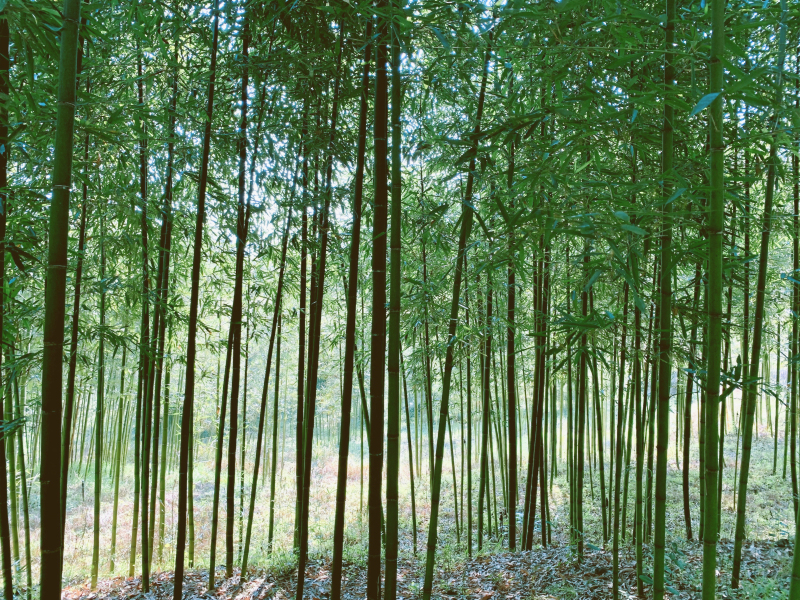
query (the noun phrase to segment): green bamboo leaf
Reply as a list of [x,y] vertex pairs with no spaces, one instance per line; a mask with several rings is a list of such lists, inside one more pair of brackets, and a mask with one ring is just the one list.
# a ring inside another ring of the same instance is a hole
[[430,25],[429,27],[431,30],[445,49],[449,51],[451,48],[450,44],[439,29]]
[[597,270],[591,277],[586,285],[584,289],[587,292],[591,289],[594,284],[599,278],[602,273],[600,270]]
[[678,188],[670,197],[666,202],[666,204],[668,204],[672,202],[682,195],[686,190],[687,192],[687,188]]
[[599,551],[602,549],[599,547],[589,542],[586,542],[586,545],[590,550],[595,551]]
[[622,227],[625,230],[638,235],[647,235],[648,233],[647,231],[637,226],[630,224],[623,224]]
[[703,96],[700,100],[695,106],[689,116],[694,116],[709,106],[722,92],[715,92]]

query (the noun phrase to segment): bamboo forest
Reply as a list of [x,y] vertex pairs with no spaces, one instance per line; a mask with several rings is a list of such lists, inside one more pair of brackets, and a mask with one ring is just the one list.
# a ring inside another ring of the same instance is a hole
[[798,440],[800,381],[800,2],[780,0],[0,0],[0,548],[4,600],[522,599],[800,599]]

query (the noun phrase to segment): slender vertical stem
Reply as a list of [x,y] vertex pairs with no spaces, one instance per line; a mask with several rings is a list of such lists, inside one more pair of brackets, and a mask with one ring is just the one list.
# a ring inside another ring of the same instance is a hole
[[115,452],[113,478],[114,493],[111,538],[110,561],[110,573],[114,572],[116,556],[116,543],[119,495],[119,487],[123,463],[122,450],[123,428],[125,418],[125,414],[128,409],[128,403],[124,402],[125,373],[127,353],[127,346],[123,345],[123,350],[120,374],[120,384],[117,417],[117,444]]
[[[208,179],[210,149],[219,36],[219,0],[215,0],[213,15],[213,31],[208,92],[203,141],[201,166],[198,190],[197,217],[195,226],[189,310],[188,335],[186,363],[185,388],[181,428],[176,555],[173,599],[178,600],[182,599],[186,537],[187,512],[194,507],[186,505],[189,499],[190,456],[193,452],[193,430],[196,354],[196,340],[198,324],[200,273],[202,254],[203,229],[205,217],[205,204]],[[190,565],[193,560],[193,531],[190,540]]]
[[100,533],[100,519],[103,445],[104,407],[105,375],[105,335],[104,331],[106,316],[106,288],[105,277],[106,259],[103,216],[101,213],[100,246],[100,268],[99,279],[101,288],[100,301],[100,325],[97,376],[95,435],[94,496],[93,548],[91,574],[91,588],[95,589],[97,584],[99,561]]
[[618,370],[617,403],[616,446],[614,456],[615,461],[613,495],[613,531],[612,548],[613,552],[612,565],[612,591],[614,600],[619,599],[619,557],[621,476],[623,453],[623,435],[625,419],[624,400],[624,394],[625,370],[627,354],[626,342],[628,319],[628,308],[629,286],[627,281],[624,285],[623,312],[622,328],[620,344],[620,354]]
[[336,508],[334,522],[333,557],[331,593],[332,600],[338,600],[341,593],[342,561],[344,542],[344,531],[347,473],[349,450],[355,355],[357,305],[362,206],[366,152],[370,59],[372,52],[372,18],[367,18],[365,37],[368,41],[365,47],[360,106],[354,197],[352,208],[353,215],[349,259],[349,270],[347,286],[347,309],[345,331],[345,347],[342,392],[342,404],[337,479]]
[[[426,566],[423,588],[423,600],[430,600],[432,594],[433,574],[438,534],[438,524],[441,489],[441,475],[443,459],[445,431],[449,406],[449,399],[454,348],[456,336],[462,277],[465,263],[464,254],[468,238],[471,232],[473,217],[472,199],[475,173],[477,166],[475,156],[471,160],[462,209],[462,215],[458,246],[448,329],[447,346],[442,388],[432,491],[431,492],[431,515],[429,525]],[[483,70],[477,108],[473,148],[477,152],[477,141],[483,115],[493,34],[491,28],[488,35],[488,42],[483,64]]]
[[[276,384],[274,393],[273,414],[272,448],[271,467],[270,490],[269,524],[267,553],[273,552],[274,528],[274,521],[276,486],[277,453],[278,453],[278,415],[279,408],[278,404],[280,385]],[[282,313],[279,312],[277,326],[277,348],[275,374],[275,381],[280,382],[280,371],[281,345],[282,337],[281,333],[282,321]]]
[[[786,0],[781,0],[781,12],[774,100],[771,124],[771,140],[769,154],[757,283],[752,350],[746,387],[745,404],[742,409],[745,413],[742,447],[742,461],[739,477],[739,500],[737,511],[732,578],[732,588],[738,588],[743,544],[746,507],[754,419],[757,401],[758,364],[761,356],[763,322],[765,318],[765,299],[770,237],[773,221],[773,204],[778,164],[778,131],[781,121],[783,84],[782,79],[786,50],[787,13]],[[723,81],[724,23],[724,0],[715,0],[711,10],[719,9],[714,15],[714,34],[718,32],[717,45],[713,46],[711,55],[712,81],[715,90],[720,90],[720,96],[716,100],[721,102],[721,93]],[[719,119],[719,126],[721,130],[721,107],[716,109],[712,106],[711,119]],[[722,140],[718,139],[712,142],[714,148],[719,141],[720,149],[718,154],[722,155]],[[721,173],[723,166],[712,167],[712,175],[717,168]],[[712,191],[716,189],[712,184]],[[722,161],[722,156],[717,160]]]

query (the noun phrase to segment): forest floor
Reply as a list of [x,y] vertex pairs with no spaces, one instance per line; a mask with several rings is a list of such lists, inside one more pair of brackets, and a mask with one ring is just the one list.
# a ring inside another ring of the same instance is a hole
[[[611,598],[611,551],[587,550],[583,560],[579,561],[569,547],[561,545],[515,553],[504,552],[461,561],[447,569],[437,569],[433,597],[444,600],[468,599],[473,600],[507,599],[542,600],[579,599],[595,600]],[[776,542],[748,543],[745,548],[742,569],[743,585],[741,590],[731,590],[725,582],[718,585],[718,598],[780,598],[787,594],[792,552],[789,542],[784,539]],[[215,593],[208,593],[208,570],[194,570],[186,575],[184,598],[247,600],[285,599],[294,598],[297,581],[296,570],[270,572],[260,571],[242,584],[237,571],[231,579],[218,578]],[[65,600],[171,600],[173,593],[173,572],[155,575],[150,594],[142,594],[140,577],[108,579],[100,583],[96,592],[84,585],[66,589],[61,597]],[[702,545],[696,542],[667,553],[668,568],[671,572],[670,598],[700,599],[699,575],[702,562]],[[331,581],[330,562],[311,561],[306,571],[304,598],[322,600],[329,597]],[[424,562],[419,558],[400,562],[398,566],[398,598],[420,598]],[[347,564],[342,598],[353,599],[366,598],[366,571],[361,564]],[[625,548],[620,555],[621,599],[636,598],[634,557],[631,548]],[[718,581],[729,582],[733,543],[723,540],[719,546]],[[646,597],[651,597],[649,586],[645,586]],[[217,572],[223,577],[224,568]]]
[[[597,474],[587,473],[584,520],[587,543],[585,558],[579,562],[567,544],[568,520],[564,475],[561,471],[551,489],[552,544],[545,548],[536,545],[531,552],[510,553],[498,539],[486,538],[482,552],[468,559],[464,540],[457,537],[450,488],[444,491],[434,585],[434,598],[483,600],[513,598],[532,600],[611,598],[611,544],[602,549],[602,523]],[[726,465],[723,480],[721,540],[718,549],[718,598],[779,600],[787,598],[794,542],[794,524],[790,478],[782,476],[782,439],[778,449],[777,473],[773,474],[774,442],[765,431],[754,442],[747,510],[747,525],[741,590],[730,589],[735,517],[734,493],[736,468],[735,432],[725,447]],[[196,483],[195,498],[197,545],[195,553],[198,568],[186,574],[186,598],[249,600],[294,598],[297,577],[296,560],[291,551],[292,475],[288,466],[282,477],[277,552],[267,556],[264,542],[255,539],[250,561],[261,568],[250,571],[248,580],[242,585],[236,570],[232,579],[224,580],[224,568],[217,571],[217,595],[208,594],[204,557],[208,557],[208,518],[212,508],[202,485]],[[170,568],[175,554],[169,539],[164,560],[154,563],[152,593],[142,597],[140,578],[115,577],[103,568],[97,591],[91,591],[87,578],[91,535],[90,504],[76,489],[69,562],[65,565],[65,600],[172,600],[173,583]],[[699,599],[703,544],[687,541],[682,506],[681,469],[674,456],[670,456],[668,472],[666,571],[671,598]],[[309,565],[306,572],[305,598],[327,599],[330,587],[330,537],[333,508],[330,490],[335,488],[335,455],[331,451],[316,463]],[[398,572],[398,598],[421,598],[429,507],[425,476],[418,484],[416,556],[411,535],[411,514],[402,513]],[[364,598],[366,582],[366,528],[356,504],[348,514],[348,533],[346,537],[344,598]],[[621,598],[630,598],[635,589],[635,559],[630,538],[635,482],[632,476],[627,524],[628,540],[620,543]],[[697,448],[693,444],[690,485],[693,532],[696,541],[700,517]],[[130,521],[128,508],[121,512],[118,564],[127,565]],[[358,502],[360,473],[356,464],[351,464],[350,483],[354,504]],[[652,573],[652,548],[645,546],[645,582]],[[175,511],[168,496],[168,518]],[[256,523],[264,523],[264,514],[257,512]],[[540,542],[538,531],[534,543]]]

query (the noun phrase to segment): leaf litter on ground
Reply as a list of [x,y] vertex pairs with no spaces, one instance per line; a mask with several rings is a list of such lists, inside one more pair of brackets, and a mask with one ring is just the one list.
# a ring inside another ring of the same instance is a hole
[[[437,569],[434,584],[434,597],[441,600],[551,600],[572,599],[603,600],[612,598],[612,555],[610,550],[587,548],[582,560],[578,560],[575,551],[566,544],[520,552],[506,552],[482,555]],[[243,583],[237,568],[232,578],[224,579],[224,569],[219,569],[214,592],[208,592],[208,570],[191,570],[185,574],[184,600],[286,600],[295,597],[296,571],[276,573],[254,569]],[[140,577],[118,577],[99,581],[97,590],[89,590],[89,582],[66,588],[62,594],[62,600],[171,600],[173,593],[173,573],[169,571],[153,575],[149,593],[143,594]],[[788,579],[791,565],[792,545],[788,539],[748,543],[743,556],[742,575],[744,586],[761,578]],[[700,599],[699,585],[702,562],[702,544],[684,542],[668,561],[668,598],[684,600]],[[310,560],[306,571],[304,599],[324,600],[330,597],[331,565],[328,559]],[[397,598],[420,598],[424,557],[402,559],[398,563]],[[633,546],[627,545],[620,550],[620,597],[624,600],[636,599],[636,566]],[[718,580],[722,598],[762,597],[728,589],[733,542],[722,540],[718,547]],[[360,564],[345,564],[342,597],[347,600],[366,599],[366,569]],[[645,588],[646,597],[652,597],[648,584]],[[649,569],[652,561],[645,560]]]

